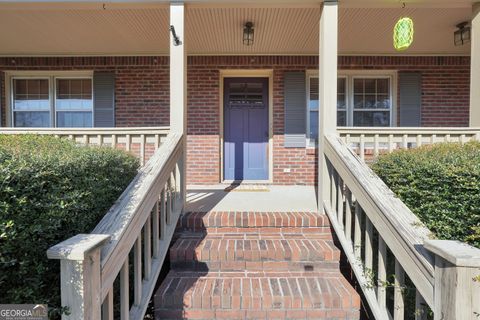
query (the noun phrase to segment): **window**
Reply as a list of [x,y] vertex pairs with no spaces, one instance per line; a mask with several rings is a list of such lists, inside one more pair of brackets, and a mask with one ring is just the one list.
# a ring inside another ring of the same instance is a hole
[[13,123],[15,127],[50,127],[50,108],[49,85],[49,79],[13,79],[13,97],[12,101],[13,109]]
[[[384,127],[391,126],[393,114],[393,94],[392,89],[393,75],[368,74],[366,71],[365,75],[361,74],[346,74],[338,76],[337,85],[337,126],[353,126],[376,127]],[[308,91],[307,112],[307,137],[312,141],[316,140],[318,135],[319,89],[318,76],[312,75],[307,78]]]
[[92,127],[93,110],[92,89],[92,83],[91,79],[56,79],[56,97],[55,101],[56,113],[56,121],[57,127]]
[[11,93],[12,126],[17,127],[93,127],[93,110],[92,77],[81,77],[77,78],[71,77],[55,77],[51,76],[41,77],[17,77],[13,76],[11,83],[12,86]]

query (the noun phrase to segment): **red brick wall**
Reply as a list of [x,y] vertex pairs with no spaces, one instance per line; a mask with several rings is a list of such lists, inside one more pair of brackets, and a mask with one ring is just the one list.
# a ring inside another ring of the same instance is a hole
[[[313,149],[291,148],[287,149],[283,147],[284,104],[283,95],[283,75],[285,71],[295,71],[318,68],[318,61],[317,57],[299,56],[234,56],[206,57],[197,56],[188,58],[188,183],[206,184],[220,182],[220,119],[219,82],[221,69],[273,69],[273,112],[274,148],[273,179],[275,184],[313,184],[317,175],[316,170],[316,157]],[[2,98],[5,92],[2,70],[107,70],[116,72],[116,118],[117,126],[149,126],[168,125],[169,113],[168,57],[82,57],[74,58],[0,58],[0,74]],[[468,57],[349,57],[339,57],[339,69],[379,69],[418,72],[423,74],[422,119],[422,126],[468,126],[469,92],[469,78],[470,66]],[[5,101],[2,100],[2,114],[5,114]],[[289,174],[283,171],[290,168]],[[5,124],[4,116],[1,123]]]

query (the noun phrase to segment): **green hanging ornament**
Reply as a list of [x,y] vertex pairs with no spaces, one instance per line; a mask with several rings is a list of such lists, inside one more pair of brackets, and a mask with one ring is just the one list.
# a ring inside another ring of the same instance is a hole
[[404,17],[399,20],[396,24],[394,28],[393,40],[395,49],[398,51],[402,51],[409,48],[413,42],[414,30],[414,24],[412,18]]

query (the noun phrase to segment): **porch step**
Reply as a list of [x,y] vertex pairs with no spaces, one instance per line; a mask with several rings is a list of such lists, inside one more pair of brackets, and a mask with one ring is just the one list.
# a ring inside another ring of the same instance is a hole
[[358,319],[360,303],[359,297],[346,280],[339,276],[338,272],[313,273],[277,272],[272,273],[264,272],[213,272],[203,273],[171,271],[156,294],[156,303],[161,306],[156,311],[156,317],[162,319],[336,319]]
[[180,217],[175,236],[176,240],[170,249],[171,270],[157,291],[154,298],[156,319],[334,319],[359,320],[360,299],[358,294],[345,279],[339,269],[340,252],[334,243],[328,219],[325,215],[311,212],[278,213],[274,212],[193,212]]
[[339,264],[340,253],[331,240],[322,239],[322,235],[309,237],[299,234],[287,234],[267,235],[239,233],[237,234],[208,234],[204,237],[197,235],[182,235],[171,248],[170,253],[171,266],[175,269],[208,270],[243,271],[293,270],[300,271],[338,268]]
[[[245,228],[252,229],[267,228],[274,232],[282,231],[283,232],[301,232],[308,228],[314,227],[313,231],[315,232],[324,228],[329,228],[330,224],[326,215],[320,214],[313,212],[220,212],[212,211],[210,212],[192,212],[187,214],[180,218],[177,228],[181,231],[202,232],[210,231],[210,229],[220,228],[224,228],[223,232],[237,232],[237,229]],[[283,228],[281,230],[276,228]]]

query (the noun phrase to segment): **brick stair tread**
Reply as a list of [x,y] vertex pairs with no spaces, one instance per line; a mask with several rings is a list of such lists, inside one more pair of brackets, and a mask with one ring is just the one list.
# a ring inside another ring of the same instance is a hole
[[155,295],[156,310],[222,310],[226,311],[239,310],[320,310],[358,311],[360,307],[360,299],[358,294],[343,277],[339,272],[215,272],[203,273],[170,271]]
[[179,220],[177,228],[181,230],[187,230],[199,232],[204,231],[209,228],[260,228],[264,227],[279,228],[290,227],[297,228],[320,227],[330,227],[328,218],[325,214],[321,214],[314,212],[223,212],[211,211],[209,212],[189,212],[182,216]]
[[320,261],[338,261],[340,258],[340,250],[334,245],[333,241],[314,237],[306,237],[302,235],[292,236],[275,235],[277,236],[266,236],[260,235],[250,236],[247,234],[226,234],[220,235],[212,234],[208,234],[204,237],[198,237],[182,236],[178,238],[170,250],[170,259],[172,262],[189,261],[200,261],[204,262],[211,261],[215,262],[224,261],[307,261],[311,262]]

